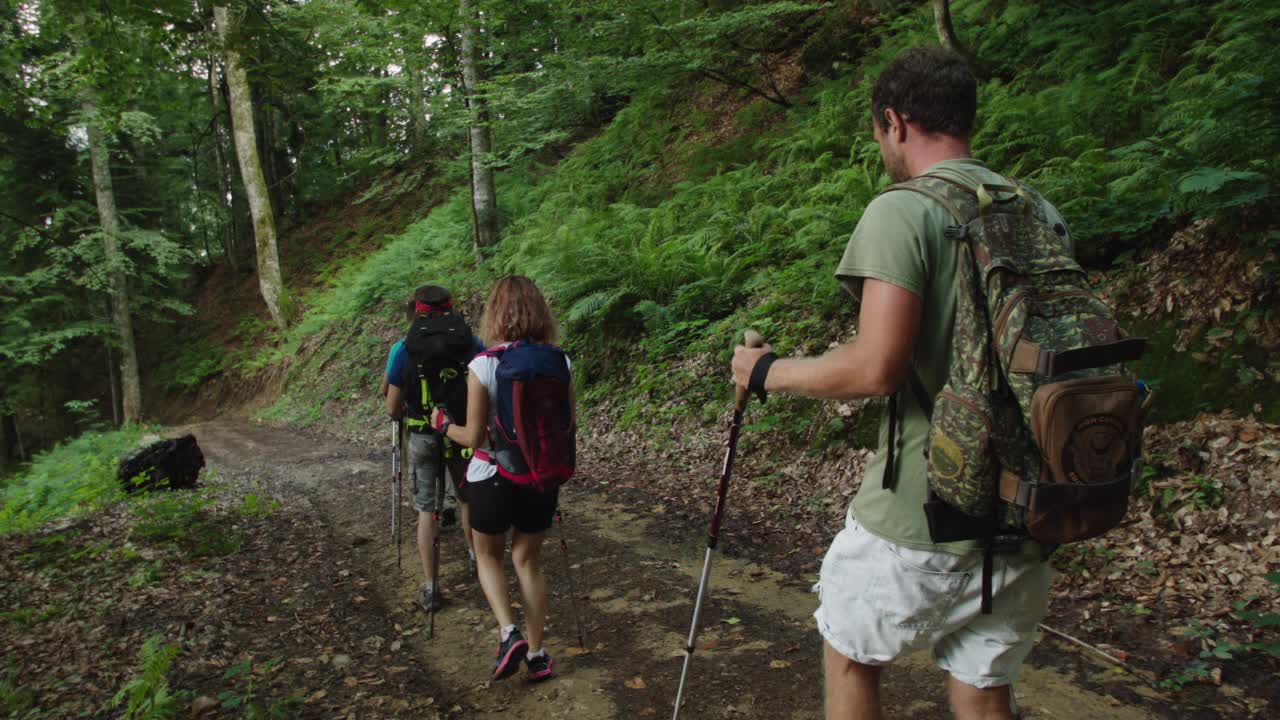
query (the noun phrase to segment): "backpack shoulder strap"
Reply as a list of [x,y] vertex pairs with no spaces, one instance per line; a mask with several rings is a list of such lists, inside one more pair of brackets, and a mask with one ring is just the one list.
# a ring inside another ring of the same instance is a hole
[[[888,440],[886,463],[881,486],[887,490],[893,490],[896,485],[898,445],[899,439],[898,425],[901,421],[900,417],[901,389],[889,397]],[[932,414],[934,405],[933,398],[927,391],[913,363],[908,364],[907,383],[910,391],[925,414],[927,420],[932,423]]]
[[910,389],[927,418],[931,423],[934,404],[933,398],[927,391],[920,376],[913,363],[908,366],[907,382]]
[[[926,174],[889,187],[883,192],[900,191],[914,192],[929,198],[943,206],[960,226],[979,216],[979,199],[977,191],[961,181],[940,175]],[[887,457],[882,482],[883,489],[892,490],[896,486],[897,462],[901,405],[901,389],[889,397],[888,439]],[[913,364],[908,367],[907,385],[910,391],[930,422],[932,421],[933,399],[926,390]]]
[[959,224],[963,225],[976,217],[977,194],[975,190],[962,182],[940,175],[928,174],[909,179],[905,182],[893,184],[883,192],[902,191],[911,191],[929,198],[943,206]]

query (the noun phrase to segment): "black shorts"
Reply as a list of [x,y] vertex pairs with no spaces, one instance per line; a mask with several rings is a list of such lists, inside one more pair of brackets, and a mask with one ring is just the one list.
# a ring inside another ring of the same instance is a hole
[[498,474],[481,482],[467,482],[471,529],[488,534],[502,534],[512,527],[526,534],[544,533],[551,527],[558,502],[558,490],[544,493],[529,487],[516,484]]

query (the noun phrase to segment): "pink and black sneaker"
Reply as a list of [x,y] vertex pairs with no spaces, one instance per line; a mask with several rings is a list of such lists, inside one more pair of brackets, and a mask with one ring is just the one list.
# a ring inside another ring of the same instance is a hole
[[494,680],[507,678],[519,670],[520,663],[525,657],[528,651],[528,643],[523,638],[518,629],[513,629],[504,641],[500,643],[497,654],[498,659],[494,672]]
[[550,678],[553,674],[553,668],[554,664],[550,655],[545,650],[541,650],[538,654],[526,657],[526,663],[528,671],[527,679],[532,682],[539,682]]

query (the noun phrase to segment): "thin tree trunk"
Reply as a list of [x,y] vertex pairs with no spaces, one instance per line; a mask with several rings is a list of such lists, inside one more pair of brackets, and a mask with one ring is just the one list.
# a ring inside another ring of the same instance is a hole
[[21,457],[16,454],[17,442],[16,416],[12,414],[4,414],[0,419],[0,468],[5,468],[20,461]]
[[259,156],[262,161],[263,172],[272,206],[274,217],[279,218],[282,224],[285,220],[285,184],[289,176],[289,170],[286,153],[280,152],[280,114],[271,103],[271,96],[264,90],[259,94],[261,102],[253,102],[252,106],[257,120],[255,127],[261,131],[257,139]]
[[[230,196],[230,206],[236,247],[240,261],[248,258],[243,239],[249,237],[253,232],[253,220],[243,188],[243,182],[237,183],[235,179],[239,178],[238,163],[232,158],[226,158],[226,177]],[[233,124],[230,109],[230,93],[224,71],[219,88],[219,96],[227,133],[227,145],[235,155],[234,136],[232,130]]]
[[460,0],[461,28],[461,59],[466,98],[469,111],[469,141],[471,161],[473,215],[475,226],[474,243],[478,254],[497,242],[497,213],[496,192],[492,164],[492,141],[486,102],[479,96],[478,87],[480,82],[476,44],[476,17],[471,0]]
[[[379,84],[378,98],[366,119],[370,134],[370,142],[373,147],[380,148],[385,148],[387,144],[388,130],[388,114],[385,110],[390,104],[391,100],[385,84]],[[383,68],[378,68],[374,70],[375,79],[384,80],[387,76],[387,71]]]
[[119,339],[122,356],[120,365],[122,392],[122,412],[125,423],[140,421],[142,408],[139,368],[131,319],[127,280],[119,246],[120,231],[109,164],[109,152],[97,120],[97,105],[92,90],[86,90],[82,98],[82,110],[85,116],[92,175],[102,235],[107,278],[110,290],[113,322]]
[[223,147],[223,136],[221,119],[223,111],[219,102],[219,83],[216,59],[211,52],[208,61],[209,66],[207,84],[213,127],[213,144],[217,165],[217,175],[219,198],[219,203],[228,209],[229,220],[222,232],[222,244],[225,256],[233,272],[239,270],[238,254],[238,234],[230,192],[230,184],[227,177],[227,162]]
[[950,12],[949,0],[932,0],[936,27],[940,42],[945,47],[962,55],[969,57],[955,34]]
[[218,5],[214,7],[215,20],[223,47],[226,78],[229,90],[234,141],[242,178],[253,219],[260,290],[273,320],[281,330],[287,329],[289,303],[281,275],[274,213],[257,146],[252,103],[249,84],[237,46],[239,25],[238,18],[227,10],[225,6]]
[[[418,156],[425,157],[427,153],[429,130],[426,114],[427,101],[424,74],[419,63],[419,59],[416,54],[410,54],[411,60],[409,65],[410,75],[410,86],[408,90],[410,97],[412,140],[413,151]],[[417,48],[413,53],[420,53],[422,48]]]
[[105,347],[105,352],[111,397],[111,410],[113,427],[120,428],[119,393],[118,379],[114,371],[114,363],[113,354],[109,343],[104,343]]

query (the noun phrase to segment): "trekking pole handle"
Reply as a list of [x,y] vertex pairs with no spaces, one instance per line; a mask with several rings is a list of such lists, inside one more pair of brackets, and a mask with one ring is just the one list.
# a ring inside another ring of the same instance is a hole
[[[751,329],[747,329],[744,333],[744,345],[749,348],[759,348],[764,346],[764,339],[761,334]],[[749,388],[742,386],[736,386],[735,408],[738,412],[742,412],[745,408],[748,397]]]

